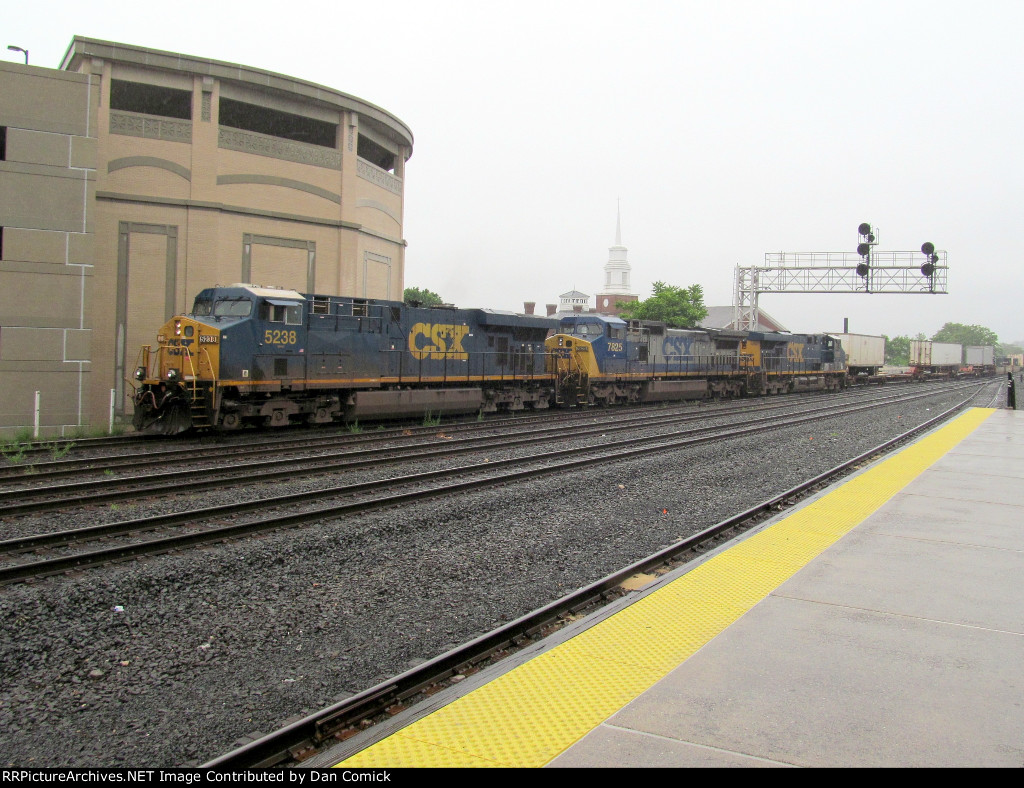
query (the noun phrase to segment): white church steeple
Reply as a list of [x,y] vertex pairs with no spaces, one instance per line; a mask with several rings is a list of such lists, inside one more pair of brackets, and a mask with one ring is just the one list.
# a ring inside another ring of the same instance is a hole
[[628,249],[622,245],[621,236],[621,212],[617,203],[617,214],[615,244],[609,248],[609,258],[604,268],[605,276],[602,292],[607,294],[624,295],[631,295],[630,282],[631,267],[627,259]]

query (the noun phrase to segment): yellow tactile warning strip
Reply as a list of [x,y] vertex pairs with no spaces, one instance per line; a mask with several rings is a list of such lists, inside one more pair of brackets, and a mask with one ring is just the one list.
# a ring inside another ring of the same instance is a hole
[[992,415],[993,409],[972,409],[934,433],[842,484],[833,491],[717,555],[616,614],[338,764],[346,768],[459,767],[541,767],[672,670],[889,499]]

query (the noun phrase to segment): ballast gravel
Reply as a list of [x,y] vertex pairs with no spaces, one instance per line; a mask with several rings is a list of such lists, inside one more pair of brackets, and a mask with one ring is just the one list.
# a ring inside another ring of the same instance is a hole
[[837,418],[618,463],[598,463],[567,478],[555,476],[283,532],[0,589],[0,765],[7,767],[176,767],[200,765],[232,749],[241,737],[272,731],[292,719],[367,688],[751,506],[937,415],[965,397],[936,385],[934,397]]

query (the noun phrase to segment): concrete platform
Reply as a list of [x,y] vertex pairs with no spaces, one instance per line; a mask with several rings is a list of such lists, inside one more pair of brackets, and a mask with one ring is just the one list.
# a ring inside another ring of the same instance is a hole
[[551,767],[591,766],[1024,767],[1024,412],[999,410],[865,520],[650,689],[552,761]]
[[392,735],[344,758],[341,767],[465,766],[636,767],[989,767],[1024,766],[1024,412],[975,409],[732,543],[652,585],[497,675],[466,682],[464,695],[434,700],[431,708],[417,711]]

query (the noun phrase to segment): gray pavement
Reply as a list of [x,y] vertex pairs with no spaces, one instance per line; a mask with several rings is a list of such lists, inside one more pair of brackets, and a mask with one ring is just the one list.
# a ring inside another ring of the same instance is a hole
[[640,697],[623,708],[550,763],[552,767],[724,766],[747,767],[1024,767],[1024,411],[999,410],[890,500]]

